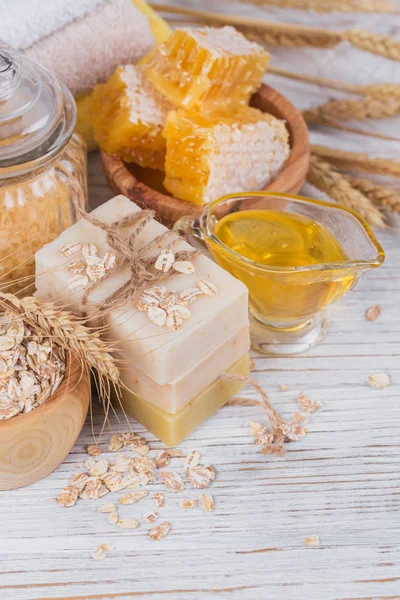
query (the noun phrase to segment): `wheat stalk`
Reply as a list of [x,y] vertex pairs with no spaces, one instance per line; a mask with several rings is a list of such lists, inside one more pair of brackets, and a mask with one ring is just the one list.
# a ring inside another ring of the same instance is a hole
[[246,0],[247,2],[259,6],[266,6],[270,5],[285,8],[290,8],[300,10],[313,10],[317,12],[326,13],[337,11],[344,12],[360,12],[371,13],[369,12],[392,14],[398,14],[399,10],[398,7],[393,0]]
[[342,39],[348,41],[354,46],[366,51],[383,56],[383,57],[398,61],[400,60],[400,42],[390,37],[374,33],[359,29],[352,29],[342,33]]
[[366,96],[365,98],[348,100],[336,100],[328,102],[315,108],[305,110],[302,112],[303,116],[308,123],[315,124],[328,124],[333,121],[338,121],[359,120],[387,118],[400,113],[400,96],[386,97],[382,98],[378,96]]
[[286,23],[280,23],[228,14],[194,10],[173,6],[152,3],[151,6],[156,10],[171,15],[186,18],[186,21],[214,25],[232,25],[250,39],[262,43],[291,47],[309,46],[323,48],[333,47],[342,41],[346,41],[359,48],[395,60],[400,61],[400,42],[389,37],[357,29],[339,32],[327,29],[295,25]]
[[393,97],[400,98],[400,84],[379,84],[361,85],[351,84],[341,81],[319,76],[313,76],[289,71],[270,66],[268,68],[268,72],[275,75],[333,89],[359,95],[364,95],[377,96],[381,98],[391,98]]
[[313,154],[322,158],[335,166],[351,170],[363,172],[371,172],[379,174],[400,177],[400,163],[390,159],[376,158],[371,157],[367,154],[363,153],[356,153],[327,147],[318,145],[312,145],[311,149]]
[[339,203],[357,212],[362,217],[372,225],[379,227],[385,227],[385,220],[378,208],[374,206],[370,199],[357,189],[353,188],[347,179],[327,162],[315,155],[311,155],[309,170],[307,176],[307,181],[334,199]]
[[45,335],[56,339],[58,344],[84,361],[91,368],[96,370],[100,376],[105,377],[115,383],[119,381],[119,372],[114,359],[108,351],[106,344],[93,333],[83,326],[77,317],[49,302],[39,302],[33,297],[19,298],[13,295],[0,292],[0,300],[5,304],[9,303],[22,313],[27,322],[38,328]]
[[346,179],[348,180],[352,187],[358,190],[372,201],[377,206],[381,209],[400,214],[400,193],[396,190],[392,188],[386,188],[367,179],[355,177],[346,174]]

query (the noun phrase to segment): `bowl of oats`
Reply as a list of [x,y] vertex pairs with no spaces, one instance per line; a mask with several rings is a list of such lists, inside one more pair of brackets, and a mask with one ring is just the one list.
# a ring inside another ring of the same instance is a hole
[[54,338],[47,337],[29,326],[20,315],[6,310],[0,314],[0,490],[11,490],[31,484],[49,475],[65,458],[74,444],[83,426],[87,414],[90,398],[90,380],[88,368],[83,362],[59,345]]

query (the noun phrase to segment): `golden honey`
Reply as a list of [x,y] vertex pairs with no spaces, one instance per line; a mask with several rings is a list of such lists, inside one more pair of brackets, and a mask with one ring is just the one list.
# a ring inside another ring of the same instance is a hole
[[[302,322],[348,291],[356,279],[354,272],[341,268],[342,264],[350,260],[340,243],[324,225],[305,216],[289,212],[270,210],[243,210],[238,212],[234,212],[220,219],[214,228],[214,235],[220,242],[239,255],[251,261],[248,266],[242,259],[235,260],[234,255],[225,253],[222,247],[211,244],[211,249],[218,262],[239,279],[248,286],[250,307],[254,315],[264,323],[280,326],[286,324],[290,326]],[[331,270],[336,262],[339,270]]]

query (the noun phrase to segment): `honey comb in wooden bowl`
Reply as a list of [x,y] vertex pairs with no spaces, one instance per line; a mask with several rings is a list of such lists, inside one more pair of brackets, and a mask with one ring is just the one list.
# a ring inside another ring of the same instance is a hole
[[[139,167],[138,165],[125,163],[120,157],[102,152],[101,157],[104,172],[112,191],[116,194],[123,194],[143,208],[154,210],[161,221],[167,225],[173,224],[180,218],[186,215],[197,217],[201,214],[203,207],[181,200],[174,198],[163,188],[162,181],[164,176],[162,172]],[[288,129],[290,138],[291,153],[280,174],[265,187],[266,191],[282,193],[295,194],[299,191],[305,179],[308,170],[310,151],[307,126],[301,114],[288,99],[270,86],[262,85],[256,94],[252,98],[251,105],[280,119],[284,120]]]
[[68,353],[65,378],[54,395],[41,406],[25,414],[20,414],[4,421],[0,421],[0,490],[11,490],[31,484],[49,475],[64,459],[68,455],[81,431],[87,414],[90,398],[90,376],[87,367],[80,361]]

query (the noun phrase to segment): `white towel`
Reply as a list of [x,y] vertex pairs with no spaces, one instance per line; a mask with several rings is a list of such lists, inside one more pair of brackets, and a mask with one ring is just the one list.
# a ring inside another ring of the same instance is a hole
[[136,62],[150,50],[155,43],[148,20],[133,4],[130,0],[107,0],[93,12],[71,23],[23,51],[26,56],[41,64],[62,80],[76,96],[91,90],[95,84],[107,80],[117,66]]
[[0,0],[0,38],[18,49],[25,49],[41,39],[51,34],[69,24],[75,19],[80,18],[94,10],[106,0]]

